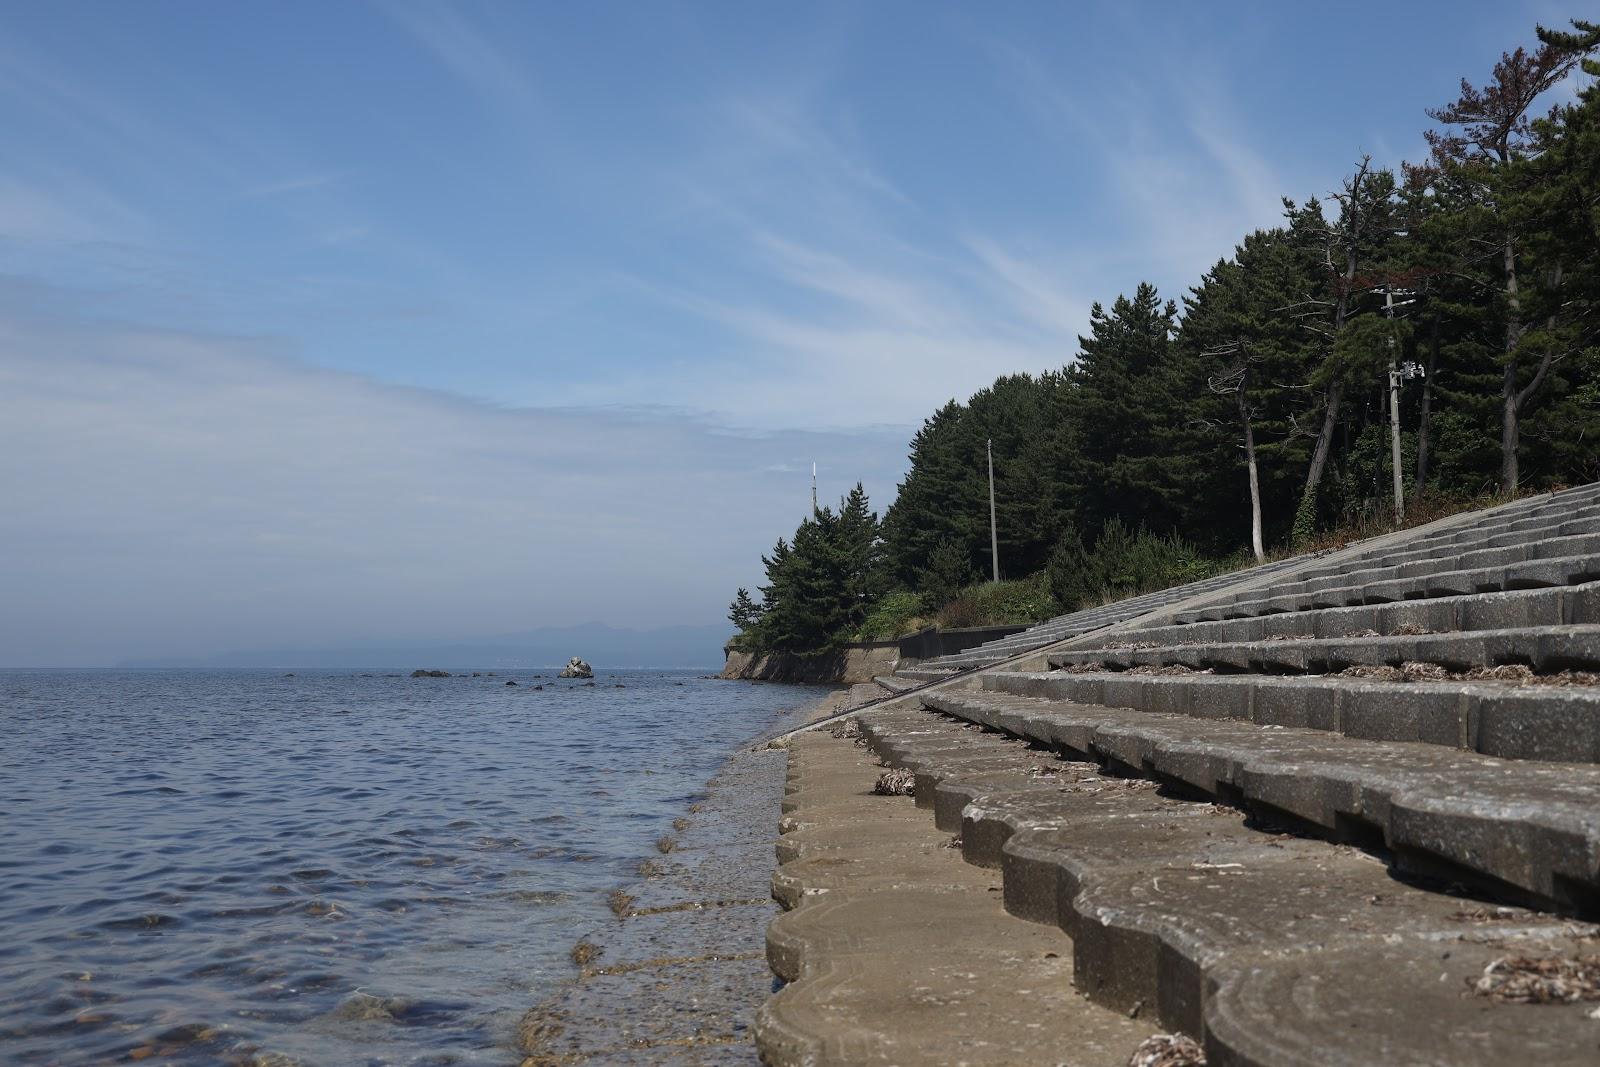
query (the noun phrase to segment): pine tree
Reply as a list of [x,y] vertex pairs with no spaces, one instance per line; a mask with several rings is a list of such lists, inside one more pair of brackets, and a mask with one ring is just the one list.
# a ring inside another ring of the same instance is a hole
[[930,613],[936,612],[946,604],[957,598],[964,589],[978,582],[978,575],[966,550],[951,539],[944,539],[936,545],[918,583],[925,610]]
[[907,588],[916,588],[919,576],[926,567],[937,544],[948,539],[972,557],[976,555],[980,532],[979,514],[982,498],[960,424],[966,408],[952,400],[926,420],[911,442],[908,470],[895,501],[883,519],[888,562],[895,580]]
[[1547,316],[1560,316],[1563,273],[1558,263],[1540,262],[1535,252],[1542,189],[1536,182],[1539,170],[1529,165],[1542,148],[1532,126],[1532,109],[1540,97],[1569,74],[1600,41],[1600,34],[1589,23],[1575,23],[1578,34],[1542,33],[1542,45],[1531,53],[1521,47],[1502,55],[1485,86],[1475,87],[1463,78],[1459,98],[1427,113],[1443,128],[1426,131],[1432,157],[1426,176],[1433,185],[1446,188],[1463,207],[1447,219],[1457,236],[1459,269],[1477,279],[1482,299],[1490,301],[1499,324],[1501,492],[1513,493],[1520,483],[1519,450],[1522,414],[1546,380],[1557,347],[1539,334]]
[[1069,406],[1077,426],[1085,476],[1077,524],[1096,527],[1112,515],[1161,529],[1174,529],[1183,513],[1185,489],[1168,464],[1173,455],[1161,444],[1162,428],[1183,422],[1186,402],[1172,394],[1167,374],[1176,322],[1176,304],[1161,299],[1153,286],[1141,283],[1132,298],[1119,297],[1108,311],[1098,303],[1091,308],[1091,334],[1079,338],[1079,357],[1067,373],[1074,385]]
[[[1347,391],[1363,383],[1379,353],[1369,349],[1370,335],[1351,332],[1360,317],[1374,312],[1370,297],[1393,246],[1398,216],[1395,179],[1389,171],[1372,168],[1370,157],[1363,157],[1356,169],[1330,197],[1340,206],[1337,219],[1327,220],[1315,199],[1300,208],[1286,200],[1286,210],[1292,231],[1316,243],[1322,268],[1319,284],[1288,311],[1311,336],[1318,355],[1305,383],[1319,399],[1319,424],[1294,521],[1291,539],[1301,543],[1315,531],[1322,513],[1322,485],[1334,447]],[[1317,417],[1316,409],[1306,415]]]
[[764,605],[753,600],[745,588],[739,587],[729,610],[729,620],[743,633],[749,633],[759,624],[764,613]]
[[[1241,501],[1240,489],[1254,487],[1253,520],[1259,517],[1262,541],[1283,531],[1269,516],[1283,516],[1292,506],[1292,496],[1305,458],[1304,439],[1293,433],[1295,416],[1301,404],[1301,393],[1289,384],[1308,380],[1316,354],[1307,334],[1281,310],[1296,303],[1317,283],[1314,249],[1302,233],[1282,228],[1249,234],[1228,260],[1219,261],[1186,298],[1179,345],[1205,364],[1208,397],[1196,397],[1191,420],[1210,426],[1225,451],[1195,451],[1209,463],[1188,483],[1223,507],[1210,523],[1214,528],[1228,523]],[[1223,473],[1231,475],[1225,484],[1216,484]],[[1246,461],[1242,474],[1237,474],[1240,457]]]
[[887,578],[884,562],[884,549],[877,515],[871,511],[869,501],[862,484],[858,482],[841,502],[837,530],[838,543],[845,559],[846,585],[843,596],[848,606],[849,626],[853,630],[863,622],[873,603],[887,591]]

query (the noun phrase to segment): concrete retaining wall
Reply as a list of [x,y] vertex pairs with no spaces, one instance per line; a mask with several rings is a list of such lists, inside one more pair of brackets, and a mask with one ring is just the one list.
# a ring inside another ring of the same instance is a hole
[[898,642],[900,659],[903,666],[919,661],[955,654],[1030,629],[1026,624],[943,629],[931,627],[900,638]]
[[825,684],[849,684],[868,683],[877,675],[892,674],[899,663],[899,645],[897,641],[852,643],[835,655],[806,659],[786,654],[755,654],[725,648],[725,666],[720,677],[727,679],[761,680]]

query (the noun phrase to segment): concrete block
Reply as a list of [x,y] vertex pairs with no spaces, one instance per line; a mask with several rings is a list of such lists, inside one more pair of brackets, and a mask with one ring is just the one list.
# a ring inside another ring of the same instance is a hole
[[[1297,956],[1253,963],[1218,981],[1207,1002],[1204,1024],[1210,1062],[1221,1064],[1315,1063],[1327,1067],[1367,1067],[1374,1064],[1423,1063],[1462,1065],[1497,1065],[1510,1063],[1579,1064],[1593,1062],[1593,1022],[1585,1005],[1494,1003],[1463,993],[1496,960],[1511,955],[1540,958],[1578,956],[1585,950],[1558,929],[1515,930],[1497,945],[1470,940],[1462,922],[1454,922],[1463,941],[1449,949],[1427,948],[1412,937],[1361,947],[1329,946],[1310,958]],[[1371,911],[1382,917],[1381,903]]]
[[1527,558],[1546,558],[1600,554],[1600,535],[1586,534],[1564,536],[1551,536],[1527,546]]
[[1550,632],[1545,632],[1538,636],[1537,649],[1525,662],[1533,662],[1541,672],[1552,673],[1568,670],[1593,671],[1600,670],[1600,626],[1585,626]]
[[[1505,593],[1488,593],[1462,598],[1457,607],[1457,626],[1464,630],[1494,630],[1528,626],[1558,625],[1562,622],[1562,599],[1560,590],[1530,590]],[[1434,629],[1445,629],[1448,627],[1430,627]]]
[[1435,663],[1453,670],[1463,670],[1499,662],[1526,662],[1515,658],[1519,654],[1532,654],[1534,641],[1519,641],[1516,632],[1503,630],[1477,633],[1450,633],[1392,640],[1404,645],[1404,660]]
[[1600,575],[1600,561],[1589,557],[1565,557],[1550,559],[1530,560],[1507,569],[1502,579],[1502,589],[1527,589],[1551,586],[1562,586],[1590,580]]
[[1600,762],[1600,696],[1568,690],[1539,691],[1533,687],[1495,692],[1486,687],[1479,700],[1475,741],[1478,752],[1509,759],[1591,763]]
[[1261,725],[1332,731],[1340,730],[1339,710],[1336,691],[1331,687],[1310,685],[1297,680],[1260,679],[1255,686],[1251,721]]
[[1348,736],[1378,741],[1415,741],[1455,747],[1464,746],[1468,735],[1468,701],[1464,687],[1400,683],[1349,684],[1338,689],[1338,715],[1342,732]]
[[1406,582],[1389,581],[1372,583],[1361,587],[1352,593],[1350,604],[1383,605],[1406,599],[1408,593],[1416,593],[1416,588],[1412,583]]
[[1470,570],[1450,571],[1434,574],[1419,580],[1416,588],[1424,595],[1430,597],[1458,596],[1504,588],[1505,572],[1503,568],[1481,568]]
[[1326,611],[1303,617],[1298,632],[1285,632],[1285,636],[1314,636],[1318,638],[1339,637],[1353,632],[1378,628],[1379,608],[1357,606]]

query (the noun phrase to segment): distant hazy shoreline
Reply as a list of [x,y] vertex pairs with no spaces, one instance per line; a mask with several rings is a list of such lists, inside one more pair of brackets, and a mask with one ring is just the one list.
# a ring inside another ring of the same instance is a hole
[[605,669],[680,669],[721,671],[724,645],[731,630],[726,624],[672,626],[648,629],[627,629],[596,623],[568,627],[552,627],[474,639],[445,641],[359,642],[316,648],[237,649],[214,652],[127,657],[108,666],[139,669],[226,668],[406,670],[423,667],[451,670],[516,670],[558,668],[575,655]]

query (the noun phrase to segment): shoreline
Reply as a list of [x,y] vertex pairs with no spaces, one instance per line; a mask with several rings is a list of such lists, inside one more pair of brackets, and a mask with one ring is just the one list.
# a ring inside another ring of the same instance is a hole
[[787,760],[784,750],[756,747],[763,738],[834,713],[850,690],[836,690],[771,719],[759,732],[741,740],[707,783],[706,795],[674,821],[675,833],[658,844],[658,854],[642,860],[638,879],[613,890],[609,899],[617,918],[573,937],[575,976],[525,1012],[515,1034],[522,1067],[543,1067],[590,1062],[633,1064],[758,1064],[753,1028],[756,1012],[772,993],[773,978],[765,956],[766,928],[778,912],[771,891],[779,813],[785,786]]

